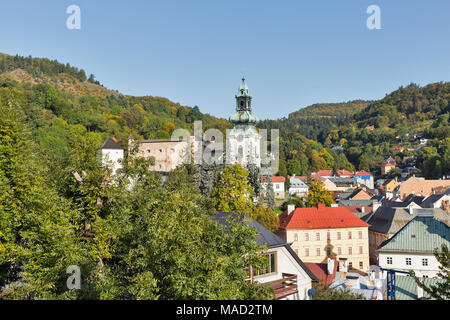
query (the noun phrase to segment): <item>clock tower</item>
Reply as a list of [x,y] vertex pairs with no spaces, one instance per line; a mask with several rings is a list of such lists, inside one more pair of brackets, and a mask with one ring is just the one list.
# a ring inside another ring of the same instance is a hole
[[236,113],[230,117],[230,121],[233,125],[233,129],[227,131],[227,164],[233,164],[238,163],[244,166],[248,164],[256,164],[259,168],[261,163],[260,154],[260,137],[255,125],[260,121],[256,116],[252,114],[252,97],[249,93],[248,87],[245,82],[245,78],[243,78],[237,94],[235,97],[236,101]]

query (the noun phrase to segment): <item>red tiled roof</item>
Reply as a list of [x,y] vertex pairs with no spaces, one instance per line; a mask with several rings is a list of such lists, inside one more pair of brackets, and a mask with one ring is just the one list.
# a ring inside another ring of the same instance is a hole
[[389,163],[384,164],[385,168],[387,166],[391,167],[395,167],[395,165],[391,163],[387,162]]
[[363,170],[362,170],[358,172],[354,175],[357,176],[371,176],[373,175]]
[[318,175],[321,176],[331,176],[333,175],[333,171],[331,170],[321,170],[315,173]]
[[272,176],[272,182],[285,182],[286,180],[284,176]]
[[284,213],[280,215],[280,229],[319,229],[338,228],[361,227],[368,227],[369,225],[353,214],[350,210],[345,207],[321,207],[319,204],[319,208],[298,208],[290,214]]
[[337,172],[339,176],[346,175],[353,175],[353,173],[349,171],[344,169],[345,170],[338,170]]
[[364,206],[364,211],[365,213],[369,213],[373,211],[373,207],[372,206],[358,205],[355,205],[351,206],[344,206],[348,209],[353,213],[362,213],[362,209]]
[[333,274],[329,275],[328,272],[328,267],[326,263],[308,263],[306,262],[304,263],[307,267],[318,279],[324,283],[324,284],[329,285],[333,283],[336,273],[338,265],[338,264],[335,260]]

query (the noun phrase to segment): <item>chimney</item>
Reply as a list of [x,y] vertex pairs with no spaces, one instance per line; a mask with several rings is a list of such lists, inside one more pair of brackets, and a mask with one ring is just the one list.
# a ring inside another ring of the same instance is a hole
[[372,211],[374,212],[378,211],[377,210],[381,205],[381,204],[378,200],[374,200],[372,203],[372,208],[373,206]]
[[361,208],[361,213],[365,213],[365,208],[363,205]]
[[294,210],[295,212],[295,205],[291,204],[290,203],[287,207],[287,214],[289,214],[293,212]]
[[423,298],[424,294],[423,288],[422,288],[419,286],[417,286],[417,297],[418,299]]
[[329,257],[327,259],[327,270],[329,275],[332,275],[334,271],[334,267],[335,263],[334,259],[333,259]]

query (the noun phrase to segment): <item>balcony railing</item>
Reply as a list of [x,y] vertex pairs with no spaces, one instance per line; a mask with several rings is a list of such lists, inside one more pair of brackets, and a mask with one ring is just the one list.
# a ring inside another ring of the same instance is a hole
[[274,299],[276,300],[281,299],[290,295],[298,293],[297,280],[297,275],[285,273],[282,273],[282,278],[280,279],[264,283],[266,285],[267,285],[271,286],[274,290]]

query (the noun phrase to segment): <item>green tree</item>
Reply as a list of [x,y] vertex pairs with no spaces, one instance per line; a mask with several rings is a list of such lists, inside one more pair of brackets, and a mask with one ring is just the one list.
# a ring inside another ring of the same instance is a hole
[[322,203],[326,205],[327,206],[331,206],[332,203],[334,203],[331,192],[327,191],[324,187],[323,183],[316,179],[309,179],[307,183],[309,188],[309,190],[307,198],[308,205],[312,207],[317,207],[318,204]]
[[250,214],[254,208],[252,199],[253,197],[253,188],[249,185],[248,180],[249,173],[239,164],[235,164],[235,165],[224,168],[216,185],[213,197],[215,201],[217,210],[223,212],[229,212]]
[[439,263],[439,273],[436,277],[443,280],[434,285],[426,286],[424,280],[420,279],[411,271],[410,273],[419,287],[421,287],[428,296],[420,299],[427,300],[431,299],[442,300],[450,300],[450,252],[448,247],[444,244],[443,244],[440,251],[435,250],[434,254],[436,258]]

